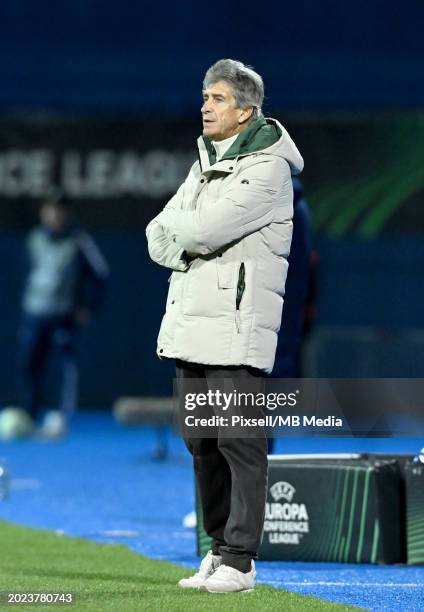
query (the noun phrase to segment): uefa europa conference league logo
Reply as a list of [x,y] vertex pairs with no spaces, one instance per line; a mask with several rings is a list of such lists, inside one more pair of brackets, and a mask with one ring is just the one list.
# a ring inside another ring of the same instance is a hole
[[[280,481],[273,484],[270,488],[270,493],[275,502],[266,503],[264,530],[270,544],[288,544],[299,545],[304,533],[309,533],[309,516],[305,504],[292,502],[292,501],[297,490],[288,482]],[[280,504],[281,499],[286,501]]]

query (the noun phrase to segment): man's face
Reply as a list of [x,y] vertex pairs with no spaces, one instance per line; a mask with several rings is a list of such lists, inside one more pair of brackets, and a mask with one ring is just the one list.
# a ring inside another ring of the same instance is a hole
[[221,141],[241,132],[246,128],[248,124],[247,120],[251,114],[251,110],[243,110],[236,107],[236,101],[231,86],[224,81],[220,81],[209,86],[203,93],[203,105],[201,109],[203,122],[203,135],[208,137],[216,141]]
[[69,221],[69,215],[67,210],[63,207],[46,204],[42,206],[40,213],[41,223],[54,233],[60,233],[67,225]]

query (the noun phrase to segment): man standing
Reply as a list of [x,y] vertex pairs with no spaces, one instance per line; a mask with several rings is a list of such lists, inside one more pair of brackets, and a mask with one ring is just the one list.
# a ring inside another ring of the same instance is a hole
[[66,432],[68,418],[77,406],[78,374],[75,349],[75,338],[77,326],[86,323],[102,301],[108,270],[107,264],[91,237],[74,224],[69,204],[59,197],[51,197],[44,202],[40,210],[41,224],[30,232],[27,242],[28,275],[26,281],[23,299],[23,320],[19,337],[20,375],[24,408],[35,421],[39,416],[42,398],[42,385],[48,357],[54,349],[60,361],[62,377],[61,384],[61,396],[59,409],[46,413],[41,433],[46,437],[59,437]]
[[[158,357],[175,359],[180,394],[188,388],[190,379],[205,379],[208,385],[216,385],[219,379],[255,380],[272,371],[280,323],[292,232],[293,198],[292,176],[303,169],[302,157],[287,132],[277,120],[263,118],[261,110],[264,95],[263,80],[254,70],[235,60],[220,60],[207,71],[203,84],[203,136],[198,139],[199,160],[194,163],[184,183],[158,216],[147,227],[149,253],[153,260],[173,270],[165,312],[158,340]],[[262,535],[267,481],[267,447],[265,437],[229,439],[218,434],[218,438],[184,437],[192,456],[202,507],[205,530],[212,539],[212,547],[195,575],[178,583],[183,588],[191,587],[213,592],[247,591],[254,587],[256,572],[254,562]]]

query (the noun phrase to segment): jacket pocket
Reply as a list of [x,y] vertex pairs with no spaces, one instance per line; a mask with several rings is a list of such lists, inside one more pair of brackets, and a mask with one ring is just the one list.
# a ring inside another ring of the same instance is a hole
[[240,265],[239,270],[237,286],[236,301],[236,310],[240,310],[240,306],[241,302],[245,289],[245,265],[243,261]]
[[245,266],[244,262],[241,262],[239,269],[237,285],[236,298],[236,322],[237,332],[240,333],[241,329],[240,311],[240,307],[243,295],[245,291],[246,286],[245,281]]

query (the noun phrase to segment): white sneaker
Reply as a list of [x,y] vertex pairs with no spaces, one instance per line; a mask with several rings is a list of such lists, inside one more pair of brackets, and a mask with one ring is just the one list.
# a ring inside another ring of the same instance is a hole
[[207,554],[203,559],[200,565],[198,572],[192,576],[188,578],[181,579],[177,584],[182,588],[200,588],[211,575],[215,572],[222,562],[222,557],[219,555],[213,555],[210,549]]
[[251,562],[251,571],[247,573],[242,572],[225,564],[221,564],[217,570],[208,578],[200,588],[200,590],[205,591],[218,593],[237,592],[247,592],[252,591],[255,585],[256,571],[253,559]]

